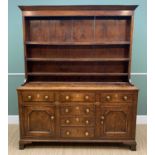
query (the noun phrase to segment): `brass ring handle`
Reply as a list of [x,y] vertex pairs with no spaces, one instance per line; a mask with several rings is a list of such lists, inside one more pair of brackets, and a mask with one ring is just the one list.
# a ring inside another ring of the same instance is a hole
[[54,116],[51,116],[51,120],[54,120]]
[[85,136],[88,136],[89,134],[89,132],[85,132]]
[[125,96],[122,98],[126,101],[128,98],[129,97]]
[[69,100],[70,97],[68,95],[64,98],[67,100]]
[[67,125],[68,124],[71,122],[68,120],[65,121]]
[[87,96],[86,94],[85,99],[88,100],[89,98],[88,94]]
[[88,107],[86,110],[86,113],[89,113],[90,111],[90,109]]
[[87,124],[89,124],[89,121],[87,120],[84,122]]
[[107,97],[106,95],[106,99],[109,100],[112,98],[108,95]]
[[28,96],[28,99],[31,100],[32,98],[32,96]]
[[70,135],[70,132],[68,131],[67,130],[66,135]]
[[46,96],[45,95],[45,99],[48,99],[50,97]]

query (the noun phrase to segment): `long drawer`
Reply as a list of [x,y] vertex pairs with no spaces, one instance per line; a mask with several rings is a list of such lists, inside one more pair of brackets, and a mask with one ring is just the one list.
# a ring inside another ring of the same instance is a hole
[[126,103],[133,102],[134,98],[134,95],[130,93],[124,93],[126,92],[122,93],[123,92],[119,93],[120,92],[116,93],[118,92],[113,93],[109,93],[105,92],[106,93],[102,93],[100,97],[101,98],[101,102],[104,103]]
[[66,138],[90,138],[94,137],[94,128],[90,128],[86,127],[88,128],[82,127],[62,127],[61,130],[61,137]]
[[83,92],[63,92],[59,94],[60,103],[61,102],[94,102],[95,100],[95,93]]
[[23,94],[22,95],[23,101],[28,102],[40,102],[38,101],[45,102],[49,102],[54,101],[54,93],[53,92],[45,91],[25,91],[21,93]]
[[92,115],[92,117],[95,113],[95,106],[93,105],[78,105],[72,106],[66,105],[64,106],[60,106],[60,113],[62,116],[67,115],[73,115],[71,116],[80,115],[86,115],[87,116]]
[[61,124],[59,125],[64,126],[94,126],[95,124],[95,118],[93,117],[62,117],[60,121]]

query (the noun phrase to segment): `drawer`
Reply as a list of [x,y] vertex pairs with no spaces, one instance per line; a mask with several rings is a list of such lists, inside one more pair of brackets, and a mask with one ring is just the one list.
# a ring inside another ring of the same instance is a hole
[[63,115],[73,115],[71,116],[78,115],[94,115],[95,113],[95,106],[94,105],[84,106],[78,105],[74,105],[76,106],[60,106],[60,114]]
[[80,127],[62,127],[61,130],[61,137],[66,138],[89,138],[94,137],[94,128],[90,128]]
[[61,121],[61,126],[94,126],[95,124],[95,119],[92,117],[62,117],[60,123]]
[[22,95],[23,101],[27,102],[38,101],[44,101],[45,102],[54,101],[54,93],[47,91],[49,92],[43,91],[25,91],[27,92],[22,92]]
[[74,92],[64,92],[59,94],[61,95],[58,97],[60,97],[60,101],[63,102],[94,102],[95,100],[95,93],[90,93],[84,92],[86,93],[76,92],[72,93]]
[[111,102],[122,103],[127,102],[125,103],[129,102],[133,102],[133,94],[127,93],[104,93],[102,94],[101,95],[101,102],[106,102],[104,103]]

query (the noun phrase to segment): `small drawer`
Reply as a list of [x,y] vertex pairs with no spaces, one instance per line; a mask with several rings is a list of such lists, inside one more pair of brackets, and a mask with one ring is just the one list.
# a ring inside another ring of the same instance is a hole
[[94,126],[95,124],[95,119],[91,117],[62,117],[61,120],[61,126]]
[[80,127],[62,127],[61,130],[61,137],[66,138],[89,138],[94,137],[94,128],[90,128]]
[[133,95],[128,93],[105,93],[101,94],[101,102],[108,103],[109,102],[114,103],[114,102],[118,103],[131,102],[133,101]]
[[25,91],[27,92],[22,92],[23,101],[27,102],[38,101],[44,101],[45,102],[54,101],[54,93],[47,91],[49,92],[41,91],[32,91],[34,92],[30,91]]
[[95,111],[95,109],[94,105],[84,106],[78,105],[74,105],[76,106],[60,106],[60,111],[61,115],[73,115],[71,116],[78,115],[94,115]]
[[93,93],[88,93],[74,92],[75,93],[69,92],[63,92],[65,93],[60,93],[60,101],[63,102],[94,102],[95,100],[95,94]]

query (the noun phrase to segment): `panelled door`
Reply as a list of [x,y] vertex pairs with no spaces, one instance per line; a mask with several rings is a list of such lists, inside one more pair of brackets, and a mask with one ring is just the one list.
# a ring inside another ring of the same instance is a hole
[[121,139],[129,138],[131,135],[132,130],[131,127],[132,120],[131,116],[132,116],[131,112],[130,107],[124,107],[118,106],[114,107],[115,106],[111,107],[102,107],[100,113],[100,136],[106,139]]
[[35,138],[37,137],[41,137],[50,136],[50,137],[55,135],[55,107],[53,106],[36,106],[32,105],[34,106],[25,106],[24,109],[25,112],[24,113],[25,125],[25,136],[30,137],[34,136]]

